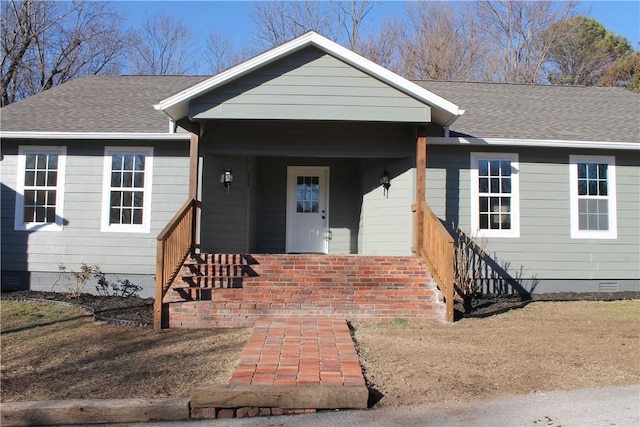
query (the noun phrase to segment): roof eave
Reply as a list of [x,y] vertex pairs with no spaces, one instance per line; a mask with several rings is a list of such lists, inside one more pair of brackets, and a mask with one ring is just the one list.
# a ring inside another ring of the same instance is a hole
[[28,131],[0,131],[0,139],[41,139],[78,140],[172,140],[187,140],[191,137],[189,133],[156,133],[124,132],[50,132]]

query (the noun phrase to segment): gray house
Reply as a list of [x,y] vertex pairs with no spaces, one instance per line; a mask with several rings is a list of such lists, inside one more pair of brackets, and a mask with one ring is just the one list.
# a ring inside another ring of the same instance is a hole
[[[23,287],[49,291],[56,282],[60,263],[76,270],[81,263],[98,264],[108,277],[127,279],[144,287],[146,295],[151,295],[161,270],[157,237],[172,219],[189,211],[189,250],[203,253],[250,254],[314,254],[410,257],[422,253],[430,234],[421,205],[428,206],[451,233],[458,228],[472,238],[487,240],[487,291],[515,288],[531,292],[640,290],[640,96],[619,88],[590,88],[450,82],[411,82],[312,32],[214,76],[94,76],[80,78],[1,109],[2,289]],[[171,262],[183,260],[183,250]],[[436,270],[437,259],[427,263]]]

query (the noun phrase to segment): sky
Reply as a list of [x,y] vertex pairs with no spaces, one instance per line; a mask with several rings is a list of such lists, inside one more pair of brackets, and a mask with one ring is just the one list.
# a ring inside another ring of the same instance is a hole
[[[135,1],[121,0],[114,3],[116,7],[125,17],[125,25],[131,29],[139,26],[147,13],[163,12],[178,16],[195,32],[201,34],[201,40],[205,39],[211,30],[232,40],[235,48],[250,45],[253,38],[251,32],[253,24],[249,17],[252,1],[215,1],[211,0],[191,1],[162,1],[158,0],[144,1]],[[600,22],[609,30],[628,39],[636,50],[640,49],[640,1],[636,0],[626,1],[580,1],[578,7],[580,12],[594,18]],[[377,3],[368,17],[364,31],[375,29],[389,15],[402,15],[405,1],[386,1]]]

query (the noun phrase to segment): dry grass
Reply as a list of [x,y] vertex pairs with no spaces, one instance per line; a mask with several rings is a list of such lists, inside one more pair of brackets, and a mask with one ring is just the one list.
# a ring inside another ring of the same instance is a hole
[[[522,309],[483,319],[466,319],[453,324],[434,322],[416,324],[399,319],[388,323],[355,323],[355,336],[366,375],[372,386],[384,395],[380,405],[408,405],[488,398],[542,391],[640,383],[640,300],[609,302],[535,302]],[[248,338],[249,330],[210,331],[206,330],[175,330],[158,333],[146,328],[124,327],[92,322],[82,312],[68,307],[52,309],[37,304],[2,301],[2,401],[84,398],[106,398],[188,396],[195,383],[226,383]],[[16,316],[24,320],[24,324],[15,323]]]
[[178,397],[189,397],[193,385],[199,383],[226,383],[249,336],[249,330],[175,330],[158,333],[148,328],[125,327],[93,322],[79,309],[57,306],[55,311],[66,310],[67,316],[41,317],[41,326],[34,326],[33,322],[25,323],[22,328],[16,328],[15,314],[20,311],[25,318],[24,307],[29,307],[29,311],[47,311],[48,304],[2,301],[2,323],[15,322],[1,335],[2,353],[2,401],[40,400],[81,398]]
[[454,324],[433,322],[425,324],[409,324],[406,328],[368,323],[355,323],[355,337],[358,344],[361,361],[372,386],[384,395],[380,405],[406,405],[488,398],[529,393],[535,391],[563,390],[614,385],[636,384],[640,382],[640,300],[611,302],[541,302],[533,303],[522,309],[485,319],[466,319]]

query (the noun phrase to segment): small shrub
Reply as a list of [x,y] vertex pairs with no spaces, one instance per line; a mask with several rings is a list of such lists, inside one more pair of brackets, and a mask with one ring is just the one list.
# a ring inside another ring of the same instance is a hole
[[108,281],[102,272],[98,278],[98,282],[96,285],[96,289],[99,295],[104,296],[118,296],[127,298],[130,297],[137,297],[142,289],[142,287],[133,283],[127,279],[119,279],[115,282]]
[[60,264],[58,268],[61,273],[70,274],[76,281],[72,280],[67,276],[64,285],[70,298],[78,298],[83,292],[87,282],[93,277],[100,277],[102,273],[99,266],[95,265],[89,265],[82,263],[79,271],[69,270],[64,264]]
[[457,229],[455,240],[455,257],[454,261],[455,265],[454,288],[456,294],[463,304],[464,312],[467,313],[471,312],[473,298],[478,294],[478,290],[482,276],[485,254],[485,250],[487,243],[487,239],[478,239],[477,235],[472,238],[468,237],[462,230]]

